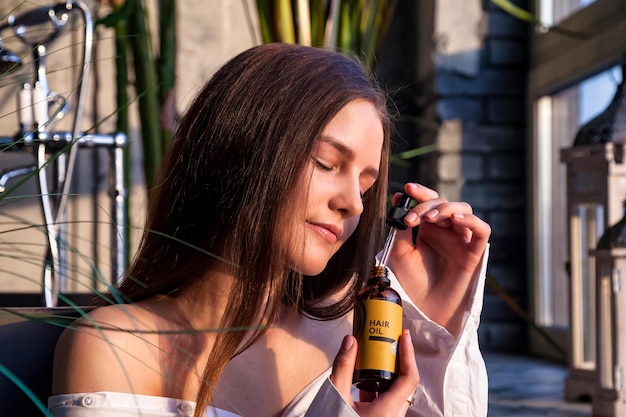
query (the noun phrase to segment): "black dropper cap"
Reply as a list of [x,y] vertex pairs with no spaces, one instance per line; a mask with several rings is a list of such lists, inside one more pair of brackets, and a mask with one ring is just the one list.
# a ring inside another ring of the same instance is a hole
[[400,230],[405,230],[408,226],[404,223],[403,219],[409,211],[411,197],[404,193],[400,197],[398,204],[392,207],[389,211],[387,215],[386,222],[387,225],[394,227]]

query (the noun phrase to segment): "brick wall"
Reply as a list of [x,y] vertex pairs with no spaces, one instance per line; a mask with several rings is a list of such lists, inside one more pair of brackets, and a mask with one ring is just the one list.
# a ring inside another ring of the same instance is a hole
[[[488,274],[526,311],[528,298],[526,262],[527,227],[526,154],[526,126],[525,99],[528,26],[510,16],[489,1],[421,0],[420,2],[400,1],[394,21],[378,65],[379,76],[391,92],[400,114],[394,148],[395,152],[436,143],[437,151],[411,160],[408,166],[392,165],[392,187],[406,179],[416,180],[436,188],[445,198],[467,200],[477,213],[492,226],[491,251]],[[526,325],[488,284],[486,291],[482,322],[479,332],[481,346],[486,351],[526,351]],[[525,0],[515,2],[526,9],[529,3]]]

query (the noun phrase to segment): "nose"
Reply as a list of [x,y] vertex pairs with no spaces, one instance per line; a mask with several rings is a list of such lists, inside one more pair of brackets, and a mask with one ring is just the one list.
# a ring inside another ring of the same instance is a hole
[[363,201],[359,181],[347,180],[339,184],[332,199],[330,200],[331,208],[341,212],[347,217],[361,216],[363,209]]

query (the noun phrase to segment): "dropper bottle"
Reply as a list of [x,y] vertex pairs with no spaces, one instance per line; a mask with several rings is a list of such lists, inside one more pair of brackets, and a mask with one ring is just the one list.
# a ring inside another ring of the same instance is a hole
[[407,228],[403,221],[404,216],[408,213],[411,198],[403,193],[398,204],[392,207],[387,216],[386,221],[390,228],[379,262],[373,267],[365,287],[358,292],[355,303],[353,333],[358,343],[357,359],[353,379],[354,386],[361,390],[375,392],[383,392],[389,389],[393,381],[397,377],[398,361],[397,355],[399,338],[402,331],[402,302],[400,296],[390,285],[390,281],[388,277],[387,261],[394,244],[396,235],[398,229],[403,230]]

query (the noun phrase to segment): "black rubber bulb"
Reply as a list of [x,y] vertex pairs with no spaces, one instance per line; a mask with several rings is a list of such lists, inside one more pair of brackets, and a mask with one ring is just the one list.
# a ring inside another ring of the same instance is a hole
[[400,198],[398,204],[392,207],[389,211],[386,220],[387,225],[394,227],[400,230],[404,230],[408,227],[403,220],[406,215],[409,211],[410,202],[412,198],[405,193],[403,193]]

